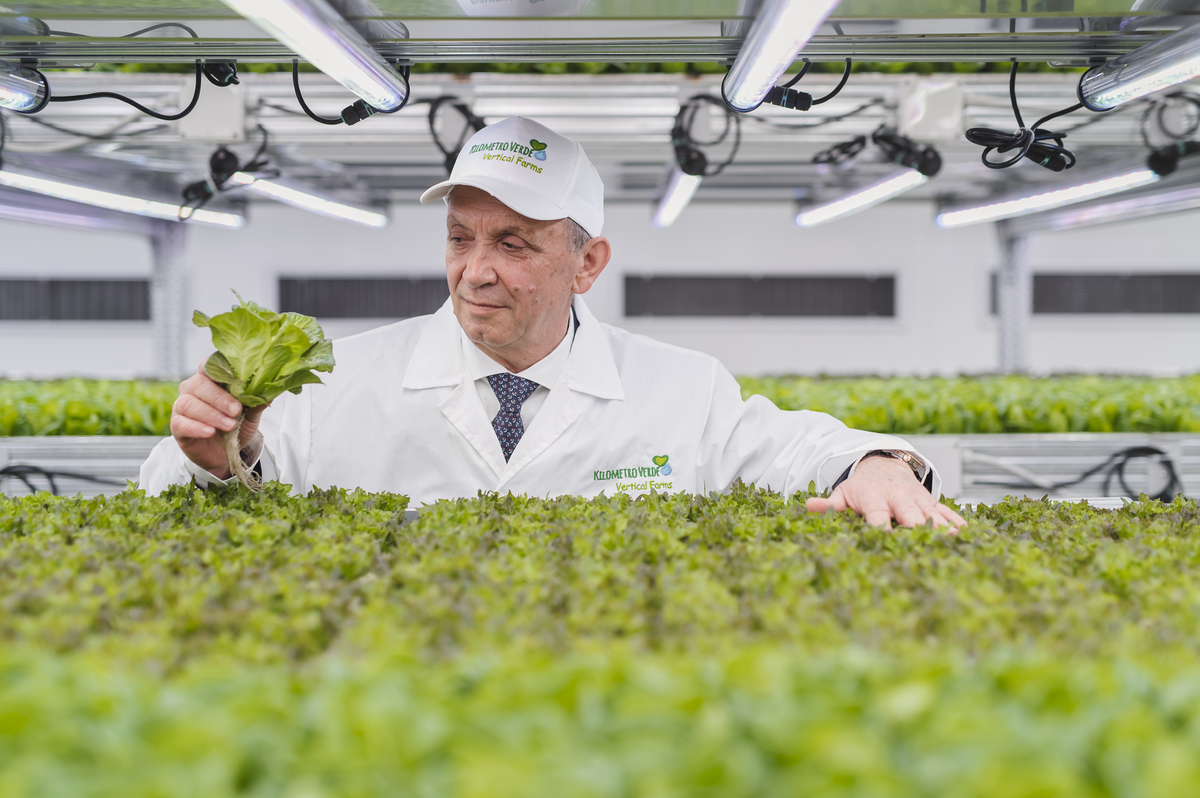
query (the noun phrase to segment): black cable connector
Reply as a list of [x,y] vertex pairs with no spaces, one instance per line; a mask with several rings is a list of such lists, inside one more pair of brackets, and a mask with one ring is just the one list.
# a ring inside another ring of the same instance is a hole
[[798,90],[781,86],[775,86],[766,95],[764,102],[770,104],[786,108],[802,111],[809,111],[813,104],[812,95]]
[[933,177],[940,171],[942,160],[940,154],[931,146],[923,146],[895,132],[881,128],[872,133],[872,140],[883,152],[887,160],[893,163],[914,169],[927,177]]
[[806,60],[798,74],[782,86],[775,86],[769,90],[763,101],[765,103],[800,111],[808,111],[815,105],[823,104],[837,96],[845,86],[847,82],[852,69],[852,58],[847,58],[842,76],[839,82],[832,91],[822,97],[814,99],[812,95],[792,88],[797,83],[805,76],[812,64]]
[[1152,152],[1147,160],[1147,166],[1162,178],[1176,171],[1180,158],[1200,152],[1200,142],[1190,141],[1181,141],[1158,149]]
[[[692,97],[682,105],[676,117],[672,130],[672,144],[675,150],[676,162],[684,173],[695,176],[713,176],[718,174],[733,162],[740,147],[741,137],[741,115],[729,108],[720,100],[708,95],[700,94]],[[707,103],[721,108],[725,115],[725,125],[720,135],[711,141],[696,140],[691,134],[691,128],[697,111],[701,103]],[[732,129],[734,139],[730,153],[725,160],[710,169],[708,160],[699,146],[718,145],[725,141]]]

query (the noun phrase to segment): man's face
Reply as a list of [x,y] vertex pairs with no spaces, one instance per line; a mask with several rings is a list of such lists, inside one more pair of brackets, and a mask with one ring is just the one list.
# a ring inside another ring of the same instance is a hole
[[550,352],[561,340],[566,328],[572,294],[580,287],[576,279],[584,266],[585,255],[571,252],[568,221],[536,221],[520,215],[484,191],[468,186],[456,186],[450,197],[447,218],[446,272],[455,314],[469,339],[510,368],[518,363],[518,371]]

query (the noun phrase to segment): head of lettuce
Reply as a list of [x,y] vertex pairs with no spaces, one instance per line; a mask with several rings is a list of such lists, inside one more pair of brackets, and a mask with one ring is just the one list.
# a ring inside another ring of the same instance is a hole
[[325,339],[322,328],[313,318],[295,313],[277,313],[252,302],[247,302],[234,292],[240,302],[231,311],[210,317],[198,311],[194,312],[193,324],[211,329],[213,343],[217,351],[208,357],[203,367],[204,373],[228,392],[240,404],[234,427],[221,430],[221,441],[229,468],[240,481],[253,489],[260,487],[258,478],[245,467],[240,449],[239,432],[248,411],[255,411],[254,418],[278,396],[286,391],[299,394],[304,385],[322,382],[315,372],[331,372],[335,364],[332,341]]

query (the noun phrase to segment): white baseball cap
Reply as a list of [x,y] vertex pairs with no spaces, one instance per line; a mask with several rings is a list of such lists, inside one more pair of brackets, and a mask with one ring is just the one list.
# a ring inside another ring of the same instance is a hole
[[603,181],[579,144],[535,121],[521,117],[511,117],[484,128],[469,139],[459,153],[449,179],[433,186],[422,194],[421,202],[426,203],[446,197],[455,185],[473,186],[487,192],[517,213],[535,220],[554,220],[569,218],[578,223],[591,237],[600,236],[603,225]]

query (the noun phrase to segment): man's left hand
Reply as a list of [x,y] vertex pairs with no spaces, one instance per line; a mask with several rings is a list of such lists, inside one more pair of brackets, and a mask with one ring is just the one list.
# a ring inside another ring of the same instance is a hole
[[934,500],[931,494],[918,482],[912,469],[904,462],[890,457],[874,456],[860,460],[851,476],[838,486],[828,498],[809,498],[805,504],[809,512],[841,511],[849,508],[860,514],[869,525],[890,527],[893,518],[902,526],[917,526],[931,519],[935,527],[949,526],[955,529],[966,525],[966,521],[949,507]]

